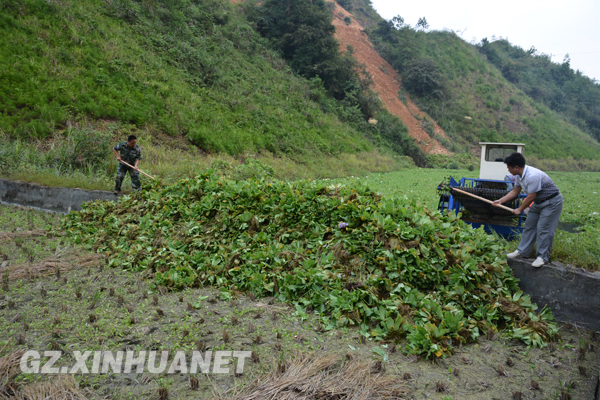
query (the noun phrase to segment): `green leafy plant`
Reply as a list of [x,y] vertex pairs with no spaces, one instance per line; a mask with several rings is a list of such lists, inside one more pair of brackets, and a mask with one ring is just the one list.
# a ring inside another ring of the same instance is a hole
[[308,181],[284,182],[266,179],[231,180],[209,173],[168,186],[155,182],[146,190],[113,202],[87,203],[80,213],[67,215],[61,226],[72,241],[92,245],[109,256],[109,265],[154,275],[154,284],[178,288],[208,285],[220,287],[225,300],[232,291],[252,292],[256,297],[273,296],[296,307],[295,315],[304,319],[311,312],[319,314],[326,329],[354,325],[364,337],[396,341],[406,335],[408,343],[404,351],[429,357],[445,357],[457,344],[478,339],[480,330],[501,325],[507,334],[539,347],[557,332],[547,308],[535,315],[536,306],[518,290],[517,282],[502,255],[502,246],[481,230],[473,230],[453,215],[433,213],[410,201],[385,199],[366,187],[329,186]]
[[387,351],[383,348],[379,346],[377,346],[373,348],[372,347],[371,351],[373,354],[381,358],[381,361],[385,363],[386,362],[388,361],[388,355]]

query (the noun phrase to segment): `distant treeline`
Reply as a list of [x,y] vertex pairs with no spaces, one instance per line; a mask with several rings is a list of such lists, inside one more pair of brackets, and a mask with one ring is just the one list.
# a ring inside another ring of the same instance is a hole
[[533,46],[530,50],[525,50],[518,46],[510,44],[508,40],[504,39],[490,41],[485,37],[478,46],[480,52],[486,55],[487,59],[499,69],[505,78],[514,84],[534,99],[545,104],[552,109],[562,114],[572,123],[591,134],[600,142],[600,83],[582,74],[580,70],[574,71],[570,65],[570,58],[568,53],[561,64],[553,62],[548,54],[540,54]]

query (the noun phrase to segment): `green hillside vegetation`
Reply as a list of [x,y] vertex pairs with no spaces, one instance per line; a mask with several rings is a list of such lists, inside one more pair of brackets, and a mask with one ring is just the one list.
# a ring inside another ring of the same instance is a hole
[[[399,119],[387,112],[370,88],[372,78],[352,57],[353,48],[339,53],[327,4],[321,0],[288,2],[281,0],[268,0],[259,5],[251,0],[235,7],[226,0],[204,0],[139,2],[133,0],[62,2],[4,0],[0,5],[0,116],[0,172],[2,176],[62,185],[109,189],[116,166],[107,147],[130,132],[138,135],[147,155],[143,166],[169,180],[196,174],[198,170],[223,161],[234,164],[254,156],[275,168],[276,175],[286,178],[329,177],[388,170],[412,164],[405,156],[410,156],[420,167],[433,162],[425,158]],[[368,0],[345,0],[340,3],[366,22],[367,30],[380,52],[402,74],[404,84],[418,104],[442,125],[451,139],[436,138],[456,153],[469,152],[479,140],[524,141],[536,165],[559,169],[600,169],[598,142],[573,124],[594,134],[594,108],[571,103],[563,118],[524,93],[535,92],[534,82],[520,90],[502,76],[503,65],[516,57],[517,49],[492,43],[493,50],[467,44],[451,32],[425,32],[426,20],[420,20],[418,29],[407,26],[400,18],[386,22],[374,12]],[[586,78],[571,72],[570,81],[580,82],[589,91],[582,99],[595,99],[594,87],[582,83]],[[543,64],[543,57],[534,54],[522,57],[524,63]],[[498,69],[487,60],[493,52],[497,57]],[[564,84],[561,90],[569,87],[573,96],[576,84]]]
[[[522,64],[517,68],[524,84],[516,86],[503,75],[504,65],[513,62],[519,49],[495,42],[483,47],[469,44],[451,31],[425,31],[429,27],[424,17],[412,28],[399,15],[388,22],[376,14],[368,0],[343,0],[339,4],[356,15],[358,21],[366,21],[366,29],[377,50],[402,76],[403,86],[419,106],[435,119],[451,138],[450,142],[437,138],[455,152],[464,152],[474,147],[478,141],[513,141],[527,143],[526,151],[537,163],[561,169],[600,169],[600,144],[592,136],[597,122],[592,115],[599,103],[596,99],[597,84],[564,66],[553,64],[541,56],[530,55],[519,59]],[[564,99],[561,103],[564,110],[551,104],[545,97],[561,97],[557,94],[561,71],[570,78],[561,86]],[[549,88],[537,89],[542,95],[535,96],[537,85],[546,80]],[[537,68],[530,81],[523,77],[529,73],[529,69]],[[482,52],[495,55],[491,64]],[[565,112],[563,117],[553,110]],[[407,94],[400,93],[401,98]]]
[[488,60],[500,70],[505,78],[514,84],[535,100],[564,115],[568,120],[600,141],[600,84],[582,74],[579,70],[575,71],[570,67],[570,59],[568,54],[561,64],[553,63],[548,55],[538,53],[534,47],[526,51],[518,46],[513,45],[506,39],[490,41],[484,38],[478,46],[481,53],[485,54]]
[[499,71],[488,63],[478,52],[475,47],[465,42],[452,32],[427,32],[403,26],[397,29],[382,21],[372,35],[379,50],[403,76],[404,86],[413,94],[417,101],[444,129],[448,135],[458,143],[475,145],[478,141],[494,141],[523,142],[527,144],[527,152],[540,158],[565,159],[570,156],[579,159],[599,159],[600,144],[587,134],[557,115],[545,106],[533,100],[505,79]]
[[[325,0],[298,0],[291,2],[284,0],[268,0],[257,4],[250,1],[244,3],[244,12],[256,28],[287,61],[295,72],[311,81],[311,86],[325,89],[329,96],[313,91],[310,98],[315,101],[327,112],[333,111],[343,121],[349,124],[375,142],[390,148],[396,153],[409,155],[420,166],[428,163],[419,148],[408,134],[408,130],[400,120],[385,109],[375,93],[371,90],[372,80],[365,67],[359,64],[353,57],[353,48],[349,45],[346,52],[341,54],[339,42],[334,38],[335,27],[331,24],[332,16]],[[367,122],[373,117],[378,121],[375,126]]]
[[[256,153],[276,165],[283,159],[300,166],[321,161],[320,169],[306,172],[318,176],[352,172],[373,165],[375,169],[388,170],[396,165],[393,155],[409,154],[423,159],[401,122],[384,111],[368,90],[368,83],[352,78],[363,86],[353,87],[352,95],[369,99],[369,110],[366,114],[349,95],[335,96],[330,88],[325,88],[318,74],[304,78],[293,71],[270,41],[259,34],[247,19],[242,9],[222,0],[170,1],[141,2],[126,0],[107,2],[95,0],[54,2],[6,0],[0,4],[0,113],[3,153],[12,156],[2,160],[3,176],[18,171],[24,164],[53,170],[59,175],[77,168],[109,174],[115,169],[107,164],[65,165],[35,157],[23,149],[34,139],[44,141],[35,145],[37,150],[67,143],[71,124],[95,141],[104,143],[106,133],[114,139],[131,132],[145,137],[148,144],[165,134],[172,137],[183,136],[205,153],[244,157]],[[322,168],[324,162],[363,160],[340,168]],[[382,122],[376,126],[366,123],[372,115]]]

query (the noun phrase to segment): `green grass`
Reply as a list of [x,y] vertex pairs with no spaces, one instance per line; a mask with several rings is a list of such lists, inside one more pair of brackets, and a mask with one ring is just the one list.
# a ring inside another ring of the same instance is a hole
[[[550,259],[584,268],[594,272],[600,270],[600,249],[598,245],[600,241],[600,172],[547,172],[559,187],[564,198],[564,206],[561,216],[561,222],[581,224],[581,233],[571,233],[561,230],[557,230]],[[370,174],[366,177],[359,177],[336,180],[338,182],[352,185],[363,184],[389,197],[413,199],[423,206],[433,210],[437,209],[439,197],[436,191],[436,187],[445,177],[452,176],[456,178],[466,177],[471,178],[478,177],[479,171],[432,169],[421,169],[411,168],[384,174]],[[506,242],[506,249],[511,251],[517,248],[518,241]]]
[[224,0],[206,0],[172,3],[160,1],[142,4],[126,0],[109,2],[97,0],[54,2],[29,0],[24,2],[6,1],[1,5],[0,29],[3,39],[0,45],[0,69],[6,72],[0,75],[0,128],[12,136],[44,138],[82,116],[98,120],[117,120],[173,135],[184,135],[204,150],[234,155],[264,149],[275,153],[290,154],[332,155],[372,150],[373,146],[353,129],[340,122],[333,113],[325,113],[309,98],[311,91],[307,81],[294,75],[232,5]]
[[[116,165],[109,159],[112,143],[132,133],[137,135],[149,152],[151,144],[160,154],[158,163],[144,161],[143,165],[169,181],[193,175],[199,170],[209,167],[215,159],[232,161],[254,157],[274,166],[278,177],[287,179],[332,177],[374,171],[389,171],[398,167],[395,156],[410,155],[419,164],[426,163],[420,151],[401,122],[381,107],[375,96],[366,90],[379,123],[374,128],[351,103],[334,100],[318,79],[307,80],[295,74],[267,40],[259,35],[245,16],[246,8],[233,6],[227,0],[188,0],[180,2],[160,1],[140,3],[129,0],[109,2],[98,0],[51,2],[41,0],[7,1],[0,3],[0,71],[0,118],[0,173],[4,177],[54,185],[95,189],[110,189]],[[93,151],[81,153],[74,149],[83,137],[97,142],[79,147]],[[174,141],[178,144],[174,151],[170,143]]]
[[336,179],[335,182],[350,185],[365,185],[387,197],[396,198],[405,198],[409,200],[415,200],[418,204],[431,210],[436,210],[438,205],[439,197],[436,188],[446,178],[450,176],[475,178],[479,176],[479,171],[440,169],[410,168],[384,174],[377,173],[369,175],[365,177],[353,177],[341,179]]
[[[271,176],[285,180],[330,178],[352,175],[363,175],[370,172],[387,172],[414,164],[411,158],[377,150],[366,151],[336,155],[316,154],[309,156],[297,154],[281,155],[264,152],[233,156],[223,153],[207,154],[192,146],[184,139],[155,134],[146,129],[140,130],[131,125],[116,123],[100,124],[88,121],[56,134],[51,139],[39,140],[12,139],[0,133],[0,177],[8,179],[37,183],[45,186],[79,188],[91,190],[113,190],[117,163],[110,148],[124,137],[114,135],[117,131],[123,134],[134,133],[138,136],[138,143],[142,149],[143,159],[139,168],[166,183],[173,183],[180,179],[194,177],[201,171],[214,167],[225,176],[249,160],[258,160],[272,168]],[[129,192],[129,178],[127,178],[122,190]],[[142,182],[150,179],[142,175]]]
[[571,233],[564,231],[557,231],[551,255],[555,259],[563,262],[580,266],[592,271],[600,271],[600,223],[600,173],[586,172],[573,173],[557,172],[548,173],[560,189],[564,197],[564,206],[561,216],[561,221],[576,223],[581,225],[580,233]]

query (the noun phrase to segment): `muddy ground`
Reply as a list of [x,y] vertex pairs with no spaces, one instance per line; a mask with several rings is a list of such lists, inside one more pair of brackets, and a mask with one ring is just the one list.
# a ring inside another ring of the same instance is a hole
[[[543,349],[529,348],[520,342],[508,340],[500,334],[460,348],[453,356],[436,362],[402,354],[403,343],[389,344],[361,340],[355,328],[324,331],[316,316],[296,315],[293,308],[267,298],[257,299],[242,293],[233,298],[214,288],[191,288],[181,292],[153,291],[151,281],[139,273],[106,268],[104,256],[66,245],[60,236],[48,234],[46,229],[58,225],[58,216],[0,205],[0,255],[2,283],[0,290],[0,358],[21,349],[38,350],[60,349],[64,354],[57,365],[73,366],[74,360],[71,355],[74,350],[187,350],[246,350],[254,352],[242,375],[228,374],[196,374],[200,384],[194,391],[190,387],[190,377],[186,374],[76,374],[75,379],[88,398],[109,399],[158,399],[158,388],[166,388],[171,399],[212,398],[241,389],[252,380],[269,372],[283,359],[289,359],[299,352],[338,353],[342,358],[365,359],[383,362],[383,373],[393,377],[410,392],[406,399],[592,399],[598,376],[600,355],[598,338],[594,333],[569,325],[561,325],[560,340]],[[23,387],[55,378],[49,375],[19,374],[13,379],[17,385]]]

